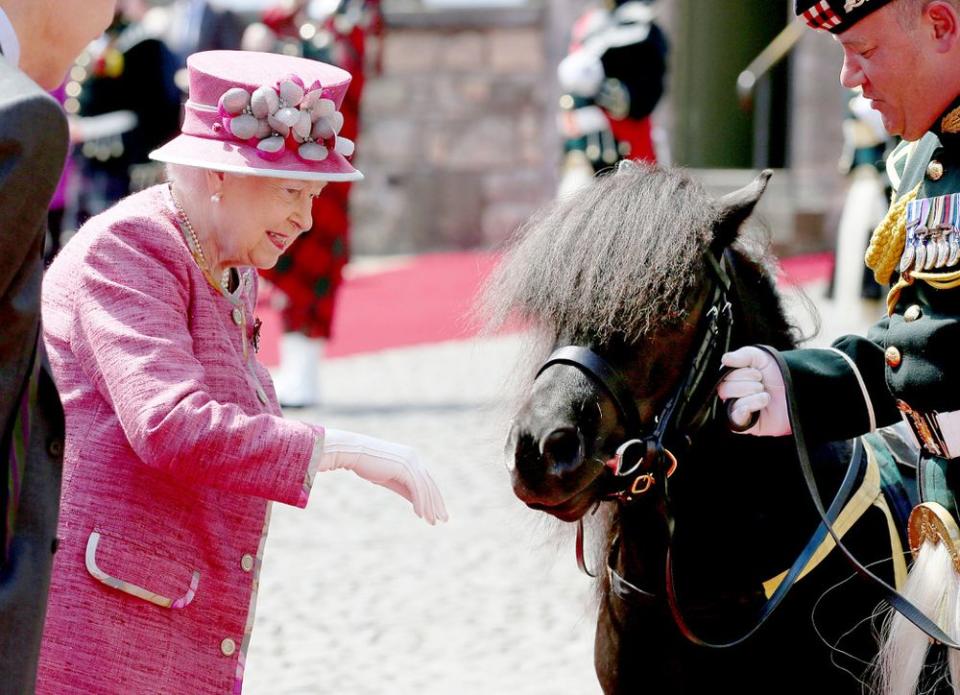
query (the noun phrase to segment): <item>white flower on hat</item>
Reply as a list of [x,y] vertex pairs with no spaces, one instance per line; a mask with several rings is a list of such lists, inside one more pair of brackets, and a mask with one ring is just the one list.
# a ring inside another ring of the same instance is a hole
[[324,96],[322,86],[316,81],[308,90],[298,76],[291,75],[272,85],[264,85],[251,92],[239,87],[230,88],[219,98],[218,109],[224,129],[235,138],[256,147],[259,157],[270,160],[280,159],[287,149],[293,149],[301,160],[308,162],[323,162],[332,150],[344,157],[351,157],[355,148],[353,141],[338,135],[344,124],[344,117],[336,108],[335,102]]

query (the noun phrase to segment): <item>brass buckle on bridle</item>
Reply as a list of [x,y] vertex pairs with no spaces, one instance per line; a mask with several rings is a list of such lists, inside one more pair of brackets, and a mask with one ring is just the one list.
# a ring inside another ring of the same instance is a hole
[[[640,439],[631,439],[619,446],[612,458],[608,460],[606,465],[611,469],[615,476],[622,478],[630,476],[640,469],[647,457],[648,441]],[[628,499],[632,496],[640,496],[650,491],[656,483],[656,475],[652,472],[646,472],[636,476],[630,486],[627,492],[621,493],[621,498]],[[630,449],[638,445],[643,447],[643,451],[634,464],[627,469],[623,468],[624,458]],[[674,474],[678,466],[678,461],[672,452],[665,448],[661,448],[662,453],[668,458],[670,465],[665,474],[668,479]]]

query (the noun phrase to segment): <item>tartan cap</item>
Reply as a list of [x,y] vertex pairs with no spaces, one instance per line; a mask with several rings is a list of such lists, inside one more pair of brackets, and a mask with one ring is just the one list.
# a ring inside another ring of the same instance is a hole
[[862,19],[890,2],[892,0],[795,0],[795,12],[805,20],[809,26],[815,29],[823,29],[835,34],[842,33]]

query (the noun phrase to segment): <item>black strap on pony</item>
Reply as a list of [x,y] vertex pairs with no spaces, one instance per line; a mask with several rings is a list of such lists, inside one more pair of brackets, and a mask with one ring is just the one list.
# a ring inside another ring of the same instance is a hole
[[821,528],[825,528],[857,573],[876,585],[880,589],[888,603],[918,628],[934,640],[953,649],[960,649],[960,645],[952,639],[931,620],[916,606],[885,581],[863,565],[843,543],[833,527],[834,518],[823,507],[822,499],[807,453],[807,445],[798,414],[798,408],[794,394],[793,384],[789,369],[782,357],[776,349],[766,346],[756,346],[767,352],[775,361],[783,377],[785,388],[787,406],[797,455],[808,491],[821,521]]

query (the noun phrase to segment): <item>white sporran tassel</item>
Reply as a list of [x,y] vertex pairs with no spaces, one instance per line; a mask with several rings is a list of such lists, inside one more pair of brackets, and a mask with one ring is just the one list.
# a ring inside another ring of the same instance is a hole
[[[911,514],[909,524],[910,546],[915,559],[901,593],[956,642],[960,634],[960,580],[957,542],[960,538],[960,530],[949,511],[937,503],[927,502],[917,506]],[[884,695],[916,695],[932,641],[925,633],[891,608],[883,626],[877,664],[878,692]],[[960,694],[957,685],[960,672],[960,654],[951,651],[949,661],[954,693]]]
[[[949,635],[956,637],[956,598],[960,584],[949,551],[942,545],[925,541],[922,546],[910,571],[902,594],[935,622]],[[879,692],[885,695],[915,695],[931,643],[930,638],[899,613],[891,609],[885,621],[878,660]]]

